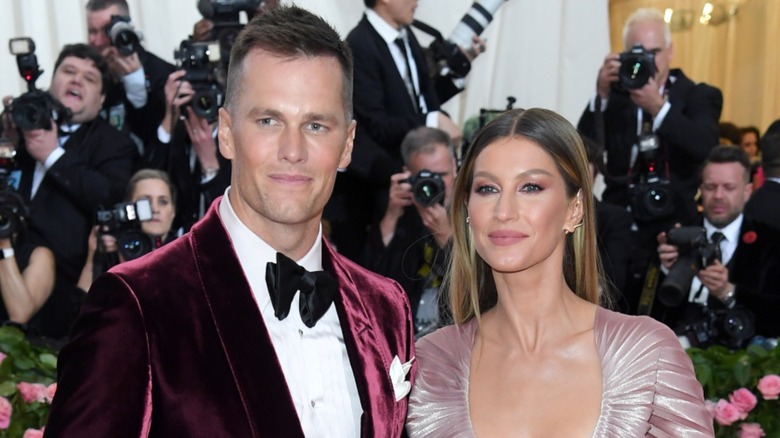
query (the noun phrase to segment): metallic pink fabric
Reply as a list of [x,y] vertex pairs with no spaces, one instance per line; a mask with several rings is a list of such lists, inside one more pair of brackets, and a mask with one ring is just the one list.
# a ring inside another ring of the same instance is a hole
[[[74,328],[70,342],[60,354],[58,387],[45,436],[98,437],[180,436],[185,437],[302,437],[303,433],[280,366],[262,318],[217,212],[218,199],[204,219],[193,227],[192,232],[145,257],[121,265],[95,282]],[[408,399],[396,402],[389,373],[390,364],[396,355],[405,363],[414,356],[413,333],[407,294],[395,283],[362,269],[335,253],[324,241],[323,264],[339,281],[339,294],[335,301],[363,408],[362,437],[396,437],[402,434]]]
[[[647,317],[628,316],[599,308],[596,313],[595,326],[595,342],[602,361],[603,391],[601,413],[592,437],[714,437],[712,418],[705,408],[702,389],[695,377],[692,364],[673,333],[664,325]],[[406,428],[410,437],[474,437],[468,406],[469,369],[473,342],[477,328],[476,319],[463,325],[446,327],[419,340],[417,344],[418,375],[411,396]]]

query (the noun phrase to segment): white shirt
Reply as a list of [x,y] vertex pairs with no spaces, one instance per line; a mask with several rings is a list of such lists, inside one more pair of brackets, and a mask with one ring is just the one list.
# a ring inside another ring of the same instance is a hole
[[[709,241],[713,233],[720,232],[725,236],[721,243],[722,265],[728,264],[737,248],[739,238],[739,234],[743,221],[744,217],[741,213],[735,220],[722,229],[718,229],[705,218],[704,227]],[[689,296],[689,301],[702,304],[706,304],[708,298],[709,292],[707,288],[703,287],[701,293],[697,293],[702,286],[702,284],[698,277],[694,277]]]
[[[229,187],[220,203],[219,214],[226,229],[259,308],[281,366],[305,436],[318,437],[356,437],[360,435],[360,419],[363,411],[335,305],[331,306],[323,317],[310,329],[301,321],[298,304],[300,293],[295,294],[288,317],[281,321],[275,316],[265,280],[266,263],[276,261],[276,251],[242,223],[233,210],[228,195]],[[311,271],[322,270],[322,228],[309,252],[296,263]]]
[[[423,114],[426,114],[426,126],[431,127],[438,127],[438,111],[428,112],[427,105],[424,97],[420,92],[419,76],[416,63],[412,54],[411,48],[408,41],[407,29],[403,28],[400,30],[396,29],[388,23],[374,11],[368,8],[365,13],[368,21],[386,43],[389,49],[399,73],[402,78],[406,76],[407,62],[409,65],[409,70],[411,73],[413,85],[419,100],[419,106]],[[395,40],[399,37],[403,38],[404,44],[409,55],[407,59],[395,43]]]

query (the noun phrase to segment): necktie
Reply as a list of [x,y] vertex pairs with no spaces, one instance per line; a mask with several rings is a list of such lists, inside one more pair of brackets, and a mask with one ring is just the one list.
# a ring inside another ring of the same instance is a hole
[[715,245],[716,256],[719,261],[722,261],[722,255],[721,242],[726,239],[722,232],[716,231],[710,236],[710,240],[713,245]]
[[272,304],[275,311],[275,315],[279,320],[283,320],[288,316],[295,293],[300,290],[299,307],[301,318],[305,325],[310,328],[314,327],[316,323],[328,310],[338,290],[338,283],[336,279],[324,271],[311,272],[300,266],[292,260],[281,253],[276,254],[277,263],[269,262],[266,268],[266,280]]
[[411,63],[404,39],[400,36],[394,40],[394,42],[400,50],[404,58],[406,69],[405,68],[404,82],[413,104],[415,111],[419,113],[419,99],[413,82],[411,68]]

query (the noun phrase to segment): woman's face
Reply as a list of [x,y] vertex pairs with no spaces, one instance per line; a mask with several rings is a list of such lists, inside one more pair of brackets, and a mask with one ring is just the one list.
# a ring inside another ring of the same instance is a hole
[[175,215],[171,192],[167,184],[162,180],[154,178],[149,178],[138,181],[132,196],[132,201],[135,202],[141,199],[148,199],[151,204],[153,214],[151,220],[142,222],[142,231],[149,236],[163,236],[169,232]]
[[742,135],[741,140],[741,146],[745,151],[752,160],[757,154],[758,152],[758,138],[754,132],[747,132]]
[[551,156],[534,142],[521,138],[506,138],[489,145],[479,154],[474,163],[473,181],[467,208],[476,251],[495,272],[507,273],[523,271],[541,264],[556,263],[557,269],[561,269],[565,237],[564,229],[570,229],[581,220],[580,203],[567,196],[564,181]]

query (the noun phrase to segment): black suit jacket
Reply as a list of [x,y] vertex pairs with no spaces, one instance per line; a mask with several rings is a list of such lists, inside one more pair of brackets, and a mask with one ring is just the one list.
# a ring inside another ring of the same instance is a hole
[[[685,222],[685,218],[693,218],[696,213],[694,198],[699,182],[699,167],[719,141],[718,134],[718,124],[723,102],[722,93],[718,89],[703,83],[695,84],[678,69],[669,72],[676,80],[669,86],[668,97],[671,107],[656,133],[662,143],[660,153],[668,157],[671,188],[682,197],[684,212],[677,212],[676,220]],[[630,161],[632,145],[637,144],[637,107],[627,94],[611,92],[606,110],[603,114],[605,148],[607,161],[605,176],[606,187],[602,200],[625,207],[629,204],[629,198],[627,177]],[[597,121],[595,113],[586,108],[578,124],[578,129],[589,138],[596,139]]]
[[630,253],[633,241],[631,228],[632,220],[630,213],[625,209],[612,204],[601,202],[596,202],[596,220],[599,255],[607,278],[611,284],[612,289],[613,309],[625,313],[630,313],[638,301],[638,297],[633,296],[626,288]]
[[755,220],[772,226],[776,228],[780,228],[780,183],[768,180],[766,180],[761,187],[754,191],[751,197],[745,207],[745,215]]
[[[390,51],[386,43],[364,15],[360,22],[348,35],[347,42],[352,50],[354,61],[354,109],[357,122],[365,127],[365,131],[356,136],[353,154],[353,162],[372,159],[374,154],[379,152],[370,153],[360,149],[377,146],[400,163],[400,152],[399,147],[405,135],[414,128],[425,125],[426,115],[416,111],[416,107],[394,62]],[[429,112],[439,110],[439,103],[423,52],[411,29],[407,29],[411,53],[417,66],[420,93],[424,98]],[[373,139],[374,145],[362,141],[362,133]],[[369,169],[371,165],[362,165]],[[361,165],[357,163],[349,167]]]
[[[137,53],[144,70],[147,92],[147,103],[142,107],[136,109],[127,98],[125,90],[120,78],[110,84],[103,107],[107,117],[112,125],[124,132],[134,134],[145,146],[156,137],[156,130],[164,116],[166,104],[165,100],[164,87],[168,77],[175,70],[174,66],[142,48]],[[118,120],[114,120],[112,114],[118,107],[124,112],[124,120],[121,126],[117,126]]]

